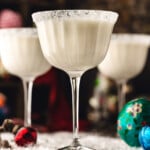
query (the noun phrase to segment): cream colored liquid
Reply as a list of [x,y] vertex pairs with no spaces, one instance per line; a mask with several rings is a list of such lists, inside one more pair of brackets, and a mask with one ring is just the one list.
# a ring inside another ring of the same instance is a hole
[[30,36],[25,34],[23,35],[19,34],[19,35],[12,34],[10,37],[9,32],[7,35],[3,36],[0,33],[0,44],[1,58],[5,68],[11,73],[20,77],[23,78],[29,79],[30,78],[34,78],[44,73],[50,69],[50,65],[49,64],[44,57],[42,53],[38,38],[36,35]]
[[132,37],[131,40],[126,41],[120,40],[112,40],[110,44],[108,52],[105,58],[99,66],[100,71],[107,76],[114,79],[118,82],[125,81],[131,78],[132,78],[140,73],[144,67],[146,61],[148,49],[148,43],[145,44],[144,42],[133,42],[133,41]]
[[71,74],[74,76],[78,76],[78,74],[82,74],[85,71],[99,64],[103,59],[106,53],[107,49],[110,39],[110,37],[113,27],[114,24],[109,22],[96,20],[96,19],[91,20],[83,19],[73,19],[69,18],[69,19],[65,18],[67,19],[56,19],[40,21],[37,24],[39,36],[43,52],[48,61],[54,66],[64,70],[71,75]]

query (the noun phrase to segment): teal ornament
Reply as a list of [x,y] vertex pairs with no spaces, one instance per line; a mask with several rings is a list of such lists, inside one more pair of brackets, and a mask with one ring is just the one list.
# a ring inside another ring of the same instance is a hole
[[143,126],[150,125],[150,101],[144,98],[139,98],[128,102],[123,108],[119,114],[118,118],[117,131],[121,139],[123,139],[127,144],[131,146],[140,147],[141,145],[139,141],[139,133]]
[[139,133],[139,141],[141,145],[144,149],[145,150],[150,150],[150,127],[148,126],[144,126],[146,127],[143,127]]

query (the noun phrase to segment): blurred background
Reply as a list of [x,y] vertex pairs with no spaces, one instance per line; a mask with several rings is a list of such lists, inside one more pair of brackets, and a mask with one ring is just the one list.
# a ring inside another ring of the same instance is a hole
[[[45,10],[66,9],[99,9],[116,11],[120,14],[119,19],[114,29],[114,33],[143,33],[150,34],[150,0],[81,0],[10,0],[0,0],[0,28],[15,27],[28,27],[35,26],[32,21],[31,16],[33,12]],[[72,128],[71,101],[71,92],[69,78],[67,74],[60,70],[54,68],[42,76],[37,78],[34,84],[33,92],[32,113],[32,120],[34,125],[38,126],[41,131],[56,131],[65,130],[70,131]],[[80,130],[85,131],[91,131],[102,132],[105,134],[115,134],[116,121],[118,113],[117,104],[117,88],[115,82],[107,77],[101,75],[96,67],[84,73],[81,81],[80,92]],[[9,118],[23,119],[23,91],[20,79],[7,73],[7,72],[0,63],[0,123],[5,118],[11,117]],[[126,102],[136,97],[143,96],[150,97],[150,54],[148,54],[147,61],[143,71],[136,78],[129,80],[124,89],[126,96]],[[103,90],[100,97],[95,96],[95,91],[100,85]]]

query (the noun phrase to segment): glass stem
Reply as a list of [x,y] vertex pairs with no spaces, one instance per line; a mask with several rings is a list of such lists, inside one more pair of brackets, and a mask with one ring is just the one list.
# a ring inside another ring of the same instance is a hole
[[24,96],[24,125],[27,126],[31,126],[31,114],[32,100],[32,92],[33,84],[33,80],[24,80],[23,78],[23,82]]
[[126,84],[126,82],[124,81],[119,83],[118,83],[117,87],[118,85],[118,111],[120,112],[123,107],[125,103],[125,93],[123,89],[123,88]]
[[73,123],[73,144],[72,142],[73,146],[79,145],[78,139],[79,137],[78,138],[79,126],[79,89],[80,81],[80,77],[70,77],[72,89],[72,107]]

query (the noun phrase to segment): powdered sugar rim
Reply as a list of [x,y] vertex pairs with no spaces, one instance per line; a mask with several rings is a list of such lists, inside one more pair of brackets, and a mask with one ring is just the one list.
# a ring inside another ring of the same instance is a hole
[[16,36],[30,36],[37,37],[38,36],[37,31],[38,30],[34,27],[20,27],[18,28],[4,28],[0,29],[0,36],[13,36],[11,35]]
[[150,47],[150,35],[146,34],[138,33],[116,33],[112,34],[112,36],[111,40],[118,40],[120,42],[124,42],[139,43],[145,43],[149,45]]
[[52,19],[73,19],[71,18],[78,19],[86,19],[101,21],[105,21],[109,22],[114,23],[116,22],[119,15],[118,14],[118,13],[112,11],[98,10],[50,10],[48,11],[44,11],[34,12],[32,15],[33,21],[36,22]]

